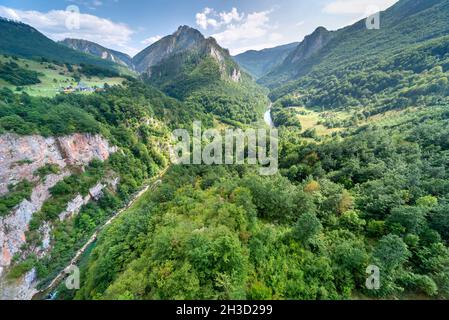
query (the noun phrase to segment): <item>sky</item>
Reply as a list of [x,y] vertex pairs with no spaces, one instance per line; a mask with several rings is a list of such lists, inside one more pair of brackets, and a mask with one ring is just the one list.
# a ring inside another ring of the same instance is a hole
[[213,36],[221,46],[228,49],[234,55],[251,49],[256,50],[299,41],[322,25],[330,30],[335,30],[353,23],[375,12],[383,10],[394,4],[398,0],[236,0],[31,0],[0,0],[0,16],[15,20],[21,21],[34,27],[55,41],[70,38],[86,39],[133,56],[162,37],[173,33],[181,25],[188,25],[199,30],[207,37]]

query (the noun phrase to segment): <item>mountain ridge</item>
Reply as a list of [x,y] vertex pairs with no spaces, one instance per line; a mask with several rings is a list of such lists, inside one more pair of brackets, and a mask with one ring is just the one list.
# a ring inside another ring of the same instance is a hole
[[29,59],[42,58],[59,62],[59,63],[88,64],[110,69],[117,69],[119,65],[110,61],[104,60],[69,48],[50,39],[33,27],[27,24],[0,17],[0,53]]
[[[365,19],[360,20],[353,24],[332,32],[332,36],[328,43],[312,54],[296,61],[287,60],[280,66],[264,77],[259,82],[270,87],[277,87],[279,83],[285,83],[303,77],[312,71],[317,72],[328,73],[349,60],[360,61],[368,57],[382,54],[386,50],[393,52],[400,51],[402,47],[407,46],[447,34],[449,27],[444,21],[449,18],[449,0],[432,0],[427,2],[420,0],[401,0],[391,7],[380,13],[381,26],[379,30],[367,30]],[[421,28],[429,29],[425,38],[418,33]],[[306,42],[313,34],[304,39],[299,46],[304,46]],[[429,26],[427,21],[433,21],[433,26]]]
[[82,39],[67,38],[57,43],[62,44],[72,49],[89,54],[96,56],[102,59],[118,63],[131,69],[134,69],[132,61],[132,57],[127,54],[111,49],[105,47],[98,44],[94,42]]
[[233,57],[236,62],[246,71],[252,75],[253,77],[257,79],[263,76],[269,72],[281,63],[299,44],[299,42],[290,43],[278,46],[272,48],[268,48],[260,50],[249,50],[243,53],[237,55]]

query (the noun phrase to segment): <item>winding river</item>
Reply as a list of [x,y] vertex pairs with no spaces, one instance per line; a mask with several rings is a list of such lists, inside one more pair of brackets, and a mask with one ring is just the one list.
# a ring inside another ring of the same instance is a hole
[[[74,265],[78,262],[82,255],[92,243],[96,241],[98,235],[104,227],[108,225],[124,212],[132,206],[135,202],[138,199],[150,188],[156,186],[161,182],[160,178],[162,178],[167,170],[166,168],[158,177],[155,183],[147,185],[143,190],[133,197],[126,207],[120,210],[108,221],[100,228],[96,231],[85,245],[80,249],[72,260],[69,266]],[[56,298],[57,292],[52,292],[60,283],[60,282],[64,280],[66,276],[65,269],[58,276],[54,278],[52,282],[44,289],[35,294],[34,299],[38,300],[48,298],[49,292],[51,301]],[[272,103],[271,102],[268,108],[264,115],[264,120],[267,125],[271,128],[275,127],[271,114]]]

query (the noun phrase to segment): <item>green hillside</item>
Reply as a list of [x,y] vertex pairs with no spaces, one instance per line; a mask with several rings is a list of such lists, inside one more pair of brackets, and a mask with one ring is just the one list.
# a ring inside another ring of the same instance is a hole
[[67,64],[46,62],[13,57],[5,55],[0,55],[0,88],[7,88],[13,91],[26,93],[33,96],[53,97],[57,95],[62,89],[70,86],[75,87],[80,83],[87,87],[96,88],[101,88],[106,84],[111,86],[121,84],[126,80],[118,75],[111,77],[107,77],[100,75],[83,73],[82,66]]
[[359,107],[369,107],[371,111],[400,108],[409,106],[433,104],[437,101],[446,101],[448,93],[448,63],[449,27],[447,23],[449,16],[449,0],[432,1],[403,0],[381,14],[381,30],[367,30],[364,20],[335,32],[331,41],[311,57],[293,63],[287,59],[283,65],[262,79],[261,83],[267,84],[273,89],[271,95],[273,99],[283,98],[282,105],[296,105],[324,109]]
[[44,58],[51,61],[56,61],[61,63],[82,64],[88,64],[106,68],[119,70],[117,64],[79,52],[57,43],[51,40],[35,29],[25,24],[0,18],[0,53],[10,55],[31,59],[39,59]]
[[259,120],[267,107],[266,91],[256,84],[249,75],[241,71],[239,66],[231,57],[228,51],[220,47],[213,38],[206,39],[199,31],[187,26],[181,26],[175,33],[162,39],[141,52],[133,59],[137,69],[143,71],[143,77],[145,81],[157,87],[168,95],[184,101],[187,105],[201,108],[206,112],[212,113],[225,119],[230,119],[239,123],[248,124]]

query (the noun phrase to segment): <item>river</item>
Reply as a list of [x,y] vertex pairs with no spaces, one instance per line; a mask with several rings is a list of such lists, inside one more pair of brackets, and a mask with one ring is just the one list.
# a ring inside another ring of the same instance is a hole
[[47,287],[39,291],[34,295],[33,300],[40,300],[47,299],[52,300],[57,297],[57,291],[54,291],[58,286],[67,276],[66,270],[70,267],[76,265],[89,247],[92,244],[96,241],[98,236],[103,229],[117,219],[121,214],[125,212],[135,204],[137,200],[141,198],[147,191],[156,189],[162,183],[162,179],[169,168],[168,166],[158,174],[158,176],[153,178],[151,183],[149,183],[140,191],[132,197],[132,198],[125,207],[119,210],[106,222],[102,226],[97,229],[91,237],[85,244],[82,248],[78,250],[75,256],[67,267],[59,273]]
[[[128,209],[145,193],[146,193],[151,186],[151,184],[149,184],[141,191],[136,195],[133,198],[126,207],[120,210],[108,221],[100,228],[96,231],[85,245],[80,249],[72,260],[69,266],[74,265],[78,262],[82,255],[91,244],[96,241],[98,235],[104,227],[108,225],[124,212]],[[33,298],[38,300],[46,298],[50,292],[50,300],[56,298],[57,292],[52,292],[66,276],[65,269],[58,276],[54,278],[52,282],[47,286],[47,288],[40,291]],[[268,108],[264,115],[264,120],[267,125],[271,128],[275,127],[271,114],[272,103],[271,102]],[[166,168],[158,177],[159,178],[163,177],[167,170]],[[162,180],[157,180],[152,186],[157,186]]]

